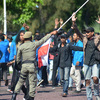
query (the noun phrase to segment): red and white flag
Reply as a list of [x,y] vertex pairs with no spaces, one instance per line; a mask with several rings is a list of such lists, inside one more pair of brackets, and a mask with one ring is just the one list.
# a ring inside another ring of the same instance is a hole
[[38,67],[41,68],[41,66],[48,66],[48,61],[49,51],[51,40],[51,38],[50,38],[39,48],[38,53]]

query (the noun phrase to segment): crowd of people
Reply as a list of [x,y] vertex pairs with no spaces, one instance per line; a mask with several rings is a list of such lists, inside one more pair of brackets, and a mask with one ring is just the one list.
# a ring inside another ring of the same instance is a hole
[[[87,88],[86,89],[87,100],[93,100],[91,87],[93,84],[94,90],[94,94],[96,98],[96,100],[100,100],[99,93],[99,79],[100,59],[100,35],[99,33],[95,33],[94,28],[90,27],[84,30],[84,34],[81,34],[81,33],[78,28],[76,23],[77,17],[76,19],[75,14],[72,18],[72,25],[68,32],[67,32],[62,29],[59,30],[61,31],[57,31],[58,27],[62,25],[64,20],[60,19],[59,21],[57,17],[55,20],[55,24],[54,31],[50,32],[45,35],[40,33],[38,30],[35,33],[34,38],[33,40],[32,34],[33,33],[29,31],[29,26],[25,24],[24,23],[22,27],[20,30],[16,35],[12,36],[12,34],[10,34],[6,35],[1,32],[0,33],[0,87],[1,85],[1,80],[5,80],[5,86],[9,86],[8,87],[7,91],[11,92],[12,96],[11,100],[16,100],[16,97],[18,93],[22,90],[24,94],[24,100],[34,100],[35,95],[36,91],[36,87],[41,86],[39,87],[43,87],[49,84],[52,84],[52,88],[55,89],[57,85],[63,87],[62,93],[62,97],[67,97],[68,93],[68,90],[73,90],[73,80],[75,83],[76,88],[75,93],[80,93],[83,86]],[[49,64],[48,66],[44,66],[38,67],[38,51],[43,43],[51,37],[51,41],[49,51],[49,58],[48,60]],[[7,73],[9,72],[9,66],[12,66],[13,70],[11,81],[11,83],[10,84],[7,77]],[[100,23],[100,17],[98,21],[96,20],[99,25]],[[82,77],[84,80],[84,82],[81,81]]]

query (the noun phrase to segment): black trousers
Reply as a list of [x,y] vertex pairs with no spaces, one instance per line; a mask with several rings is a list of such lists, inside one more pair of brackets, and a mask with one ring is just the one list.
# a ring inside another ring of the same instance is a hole
[[12,65],[13,71],[11,82],[11,86],[7,88],[11,88],[11,89],[13,92],[16,84],[17,74],[17,72],[15,68],[15,64]]
[[7,80],[7,63],[0,63],[0,81],[3,77],[3,80]]
[[52,86],[56,86],[57,84],[57,77],[56,76],[57,70],[59,66],[59,56],[55,56],[53,62],[53,69],[52,82]]
[[42,85],[47,85],[48,84],[47,73],[47,66],[44,66],[42,72],[42,78],[44,81],[43,80]]

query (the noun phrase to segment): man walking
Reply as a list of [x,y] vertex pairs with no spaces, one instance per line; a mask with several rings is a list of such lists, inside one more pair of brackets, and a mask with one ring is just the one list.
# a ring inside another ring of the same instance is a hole
[[[82,92],[81,91],[80,87],[81,81],[81,76],[80,72],[81,70],[81,66],[83,66],[83,52],[81,51],[72,51],[73,56],[72,65],[70,73],[70,75],[75,82],[76,84],[76,88],[75,92],[78,93]],[[75,33],[73,35],[73,40],[75,41],[74,45],[76,46],[83,47],[83,43],[79,40],[79,36]]]
[[8,53],[7,49],[9,45],[8,42],[4,41],[4,36],[2,35],[0,35],[0,50],[2,53],[3,54],[1,59],[0,60],[0,82],[1,84],[1,80],[2,76],[5,82],[5,86],[9,85],[8,84],[7,73],[7,57],[6,57]]
[[[76,25],[74,25],[75,31],[80,37],[83,41],[83,46],[84,44],[83,48],[84,54],[84,66],[83,64],[84,68],[84,74],[86,85],[87,100],[93,100],[92,98],[92,94],[91,83],[90,85],[91,81],[90,81],[92,77],[94,90],[94,95],[96,96],[96,100],[100,100],[99,93],[99,70],[98,66],[99,62],[100,61],[96,60],[95,55],[96,57],[96,52],[94,51],[99,51],[100,53],[100,35],[96,36],[94,36],[94,29],[91,27],[89,27],[85,30],[86,34],[84,35],[80,33]],[[76,21],[75,15],[74,17],[73,15],[73,19]],[[98,22],[100,22],[100,17],[99,20]]]

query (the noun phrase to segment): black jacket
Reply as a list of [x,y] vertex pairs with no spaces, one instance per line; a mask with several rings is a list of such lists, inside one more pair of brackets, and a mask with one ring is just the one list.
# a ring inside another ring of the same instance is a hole
[[[54,55],[57,56],[59,56],[59,60],[58,63],[59,62],[61,61],[60,60],[63,60],[63,64],[62,65],[59,63],[60,68],[61,67],[71,67],[72,65],[72,50],[79,51],[83,51],[83,48],[82,47],[74,46],[70,43],[67,44],[67,42],[63,49],[65,50],[63,50],[64,52],[61,52],[61,44],[60,42],[60,47],[58,47],[58,45],[53,47],[50,52],[53,52],[58,51],[58,55]],[[64,55],[64,59],[61,59],[60,58],[60,57],[62,53],[64,53],[65,57]]]
[[[54,35],[54,39],[53,37],[54,41],[54,47],[56,47],[60,42],[61,44],[60,37],[61,34],[58,34]],[[52,55],[57,56],[58,54],[58,49],[53,49],[51,47],[49,51]],[[66,35],[65,33],[66,37],[67,38],[71,35],[72,35],[73,28],[72,30],[71,27],[69,31]]]

